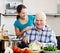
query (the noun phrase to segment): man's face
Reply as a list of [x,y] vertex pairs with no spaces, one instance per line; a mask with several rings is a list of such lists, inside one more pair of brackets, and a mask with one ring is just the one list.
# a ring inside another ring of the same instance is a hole
[[42,17],[37,17],[35,21],[35,26],[38,28],[36,29],[41,29],[45,26],[46,20]]

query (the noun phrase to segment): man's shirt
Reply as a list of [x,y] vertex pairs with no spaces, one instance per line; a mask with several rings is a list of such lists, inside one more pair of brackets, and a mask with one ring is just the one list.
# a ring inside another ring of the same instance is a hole
[[56,37],[54,32],[51,28],[47,27],[43,27],[43,30],[42,28],[39,32],[35,26],[33,27],[32,28],[32,29],[26,32],[25,32],[23,36],[27,36],[29,41],[29,43],[30,43],[36,40],[37,41],[41,43],[45,46],[52,46],[50,45],[54,46],[57,46],[57,42]]

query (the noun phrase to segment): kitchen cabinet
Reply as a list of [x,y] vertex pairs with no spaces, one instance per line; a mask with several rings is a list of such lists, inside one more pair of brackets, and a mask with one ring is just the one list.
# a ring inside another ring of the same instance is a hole
[[23,0],[5,0],[5,11],[4,15],[16,15],[17,11],[16,13],[16,8],[18,5],[23,3]]

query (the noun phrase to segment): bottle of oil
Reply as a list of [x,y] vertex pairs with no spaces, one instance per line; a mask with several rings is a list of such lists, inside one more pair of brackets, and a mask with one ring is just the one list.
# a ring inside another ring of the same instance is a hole
[[9,39],[8,36],[8,30],[5,30],[4,33],[4,37],[5,39]]
[[1,29],[1,34],[3,40],[4,32],[4,24]]

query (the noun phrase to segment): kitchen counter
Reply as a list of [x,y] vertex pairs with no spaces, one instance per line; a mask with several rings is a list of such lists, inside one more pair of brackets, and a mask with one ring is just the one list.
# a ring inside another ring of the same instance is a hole
[[[5,45],[4,45],[6,40],[7,41],[10,42],[8,41],[13,41],[15,46],[16,42],[17,41],[21,41],[18,39],[3,39],[0,35],[0,39],[2,42],[2,50],[4,48],[5,50]],[[39,51],[41,52],[37,51],[30,51],[30,53],[43,53],[45,52]],[[60,50],[58,50],[58,53],[60,53]]]

